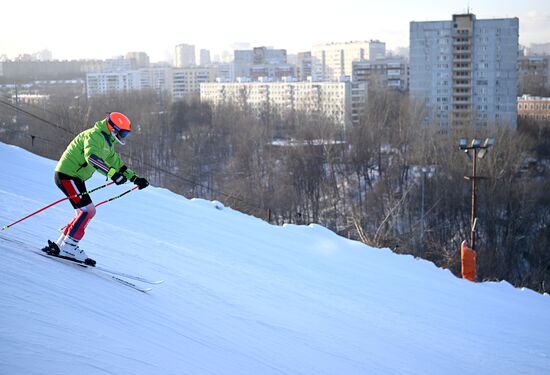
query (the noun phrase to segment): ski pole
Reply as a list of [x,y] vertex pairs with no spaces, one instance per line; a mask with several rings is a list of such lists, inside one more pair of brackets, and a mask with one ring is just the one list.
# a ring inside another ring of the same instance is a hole
[[138,186],[134,186],[134,187],[122,193],[121,194],[103,201],[95,205],[95,207],[98,207],[106,203],[110,202],[119,198],[125,195],[138,188],[140,187]]
[[3,227],[2,227],[1,231],[6,230],[12,226],[33,216],[59,203],[69,199],[88,194],[88,195],[95,191],[99,190],[108,186],[114,183],[115,182],[111,182],[104,185],[99,186],[91,190],[83,192],[79,194],[72,195],[58,200],[32,213],[10,224]]
[[[134,187],[116,196],[103,201],[95,205],[96,208],[106,203],[110,202],[119,198],[125,195],[138,188],[140,187],[138,186],[134,186]],[[58,230],[61,232],[65,229],[67,225],[66,225]]]

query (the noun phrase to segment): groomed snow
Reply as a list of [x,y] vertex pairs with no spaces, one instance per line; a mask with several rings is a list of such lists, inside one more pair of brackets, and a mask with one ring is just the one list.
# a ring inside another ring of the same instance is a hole
[[[214,202],[181,197],[164,189],[152,187],[130,194],[100,207],[81,245],[102,266],[166,281],[146,295],[82,269],[36,255],[30,250],[42,247],[74,214],[67,201],[0,233],[0,374],[372,374],[550,374],[550,297],[502,283],[469,283],[430,263],[344,239],[319,226],[273,226]],[[0,143],[0,227],[62,197],[53,180],[54,161],[41,158],[15,147]],[[108,187],[92,195],[96,203],[132,186]],[[106,182],[98,176],[87,183],[89,189]]]

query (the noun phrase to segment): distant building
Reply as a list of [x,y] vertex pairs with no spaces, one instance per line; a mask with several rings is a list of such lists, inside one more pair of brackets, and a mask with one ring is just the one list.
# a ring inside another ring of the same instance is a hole
[[231,82],[235,80],[235,73],[234,64],[232,63],[219,63],[215,65],[217,69],[217,73],[216,78],[221,82]]
[[296,66],[296,78],[300,81],[307,81],[312,75],[312,57],[311,52],[302,52],[298,53],[297,57]]
[[100,96],[115,93],[129,92],[135,90],[153,90],[159,93],[172,90],[172,68],[168,66],[150,66],[152,67],[138,69],[109,71],[94,73],[88,73],[86,76],[86,92],[88,97]]
[[103,71],[106,72],[124,72],[130,70],[137,69],[137,61],[133,59],[127,59],[123,56],[117,56],[110,59],[105,60]]
[[527,56],[521,56],[518,58],[519,90],[519,94],[540,95],[550,91],[550,55],[529,55]]
[[258,116],[267,112],[288,113],[294,111],[301,111],[313,114],[321,114],[333,119],[334,123],[344,128],[351,125],[352,94],[351,82],[308,82],[247,82],[213,83],[200,84],[200,100],[210,102],[216,105],[232,103],[250,111]]
[[210,51],[205,49],[201,49],[200,52],[199,66],[200,65],[202,66],[209,65],[212,63],[210,53]]
[[295,77],[296,74],[294,65],[288,64],[287,59],[286,50],[282,49],[272,49],[264,47],[256,47],[251,50],[234,50],[234,61],[235,77],[245,77],[254,80],[265,77],[279,80],[284,77]]
[[179,68],[183,67],[192,66],[196,65],[195,49],[195,45],[184,44],[180,44],[175,47],[175,67]]
[[385,57],[385,43],[378,41],[354,41],[354,42],[323,44],[313,46],[311,53],[312,63],[312,76],[314,81],[337,81],[346,76],[352,78],[352,65],[354,61],[365,60],[371,60]]
[[135,61],[134,66],[137,68],[145,68],[149,67],[150,63],[150,59],[148,55],[144,52],[128,52],[126,56],[127,61],[128,60],[133,60]]
[[424,104],[427,110],[426,122],[438,124],[444,128],[459,126],[486,126],[490,124],[503,124],[515,128],[517,119],[516,105],[518,72],[517,71],[519,18],[477,20],[474,14],[459,14],[446,21],[410,22],[410,97]]
[[37,52],[32,55],[34,61],[51,61],[52,59],[52,52],[46,49],[43,50],[38,52]]
[[518,118],[528,119],[534,121],[543,123],[550,124],[550,97],[537,97],[526,95],[518,98],[517,102]]
[[538,43],[532,43],[527,49],[527,54],[530,55],[550,55],[550,42],[548,43],[542,43],[536,44]]
[[369,82],[369,87],[376,88],[390,88],[405,91],[408,89],[409,72],[409,65],[407,61],[404,57],[388,57],[383,59],[354,61],[352,71],[352,81],[357,83],[362,82]]
[[200,91],[200,84],[210,82],[214,82],[217,77],[218,69],[213,66],[200,66],[198,67],[177,68],[173,69],[172,78],[173,82],[172,87],[172,96],[174,100],[185,98],[186,96],[194,94],[199,95]]
[[83,60],[61,61],[53,60],[55,61],[6,61],[0,62],[0,83],[29,82],[37,80],[56,80],[79,79],[84,79],[87,72],[97,72],[103,70],[104,62],[99,60]]

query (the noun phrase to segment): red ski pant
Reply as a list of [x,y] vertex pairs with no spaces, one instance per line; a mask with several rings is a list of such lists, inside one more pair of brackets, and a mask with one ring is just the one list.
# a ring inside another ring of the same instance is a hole
[[63,192],[69,199],[75,211],[75,215],[64,229],[63,234],[68,235],[78,241],[82,239],[85,233],[85,229],[90,221],[95,215],[96,211],[95,206],[92,202],[90,196],[86,194],[79,196],[74,196],[87,191],[84,181],[77,178],[59,172],[55,172],[55,183]]

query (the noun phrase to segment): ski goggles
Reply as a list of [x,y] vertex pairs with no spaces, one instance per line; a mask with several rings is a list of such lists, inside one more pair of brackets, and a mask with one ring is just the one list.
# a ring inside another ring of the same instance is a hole
[[130,131],[128,130],[124,130],[112,125],[113,128],[121,138],[123,138],[127,137],[130,133]]
[[120,138],[124,138],[130,134],[130,131],[128,130],[121,129],[108,117],[107,116],[107,120],[109,124],[116,132],[120,137]]

